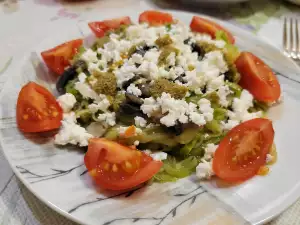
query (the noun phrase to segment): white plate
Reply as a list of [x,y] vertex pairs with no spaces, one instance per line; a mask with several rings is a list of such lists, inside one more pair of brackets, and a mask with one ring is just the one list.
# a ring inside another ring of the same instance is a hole
[[[78,24],[74,23],[59,21],[59,25],[46,27],[57,34],[40,41],[18,62],[13,63],[14,67],[10,71],[10,79],[2,92],[0,101],[1,107],[1,143],[5,154],[13,170],[21,180],[35,195],[49,206],[72,220],[85,224],[166,224],[172,221],[172,224],[180,224],[180,215],[193,220],[197,224],[198,213],[190,208],[190,202],[185,202],[189,199],[198,207],[205,202],[205,195],[200,194],[204,191],[194,179],[186,179],[176,183],[156,184],[131,193],[111,198],[109,197],[119,193],[103,193],[96,189],[88,175],[84,173],[86,169],[83,165],[83,151],[73,148],[58,148],[53,145],[52,137],[42,137],[35,135],[24,135],[18,131],[15,122],[15,105],[19,90],[27,81],[31,80],[41,83],[54,91],[54,81],[53,76],[43,72],[44,67],[35,67],[33,61],[39,61],[39,56],[35,52],[50,48],[65,41],[80,37],[81,33],[78,28]],[[300,88],[299,79],[293,71],[297,71],[295,65],[274,48],[264,43],[250,34],[231,25],[227,25],[237,36],[237,42],[242,44],[244,49],[253,50],[257,53],[262,53],[263,58],[272,64],[277,71],[288,71],[279,77],[285,96],[284,103],[273,108],[270,112],[270,116],[273,120],[276,134],[275,141],[278,151],[278,162],[271,169],[271,173],[265,177],[257,177],[238,186],[225,188],[217,187],[214,182],[201,183],[207,188],[241,215],[252,224],[257,224],[265,222],[291,205],[300,195],[300,176],[298,172],[300,168],[299,160],[300,156],[297,146],[300,135],[298,129],[300,110]],[[90,15],[89,20],[97,20],[124,15],[137,15],[132,17],[136,22],[138,11],[117,11],[103,12],[101,16],[95,15]],[[193,14],[177,12],[173,12],[173,16],[188,24]],[[84,33],[89,31],[82,27],[83,21],[79,25]],[[263,51],[256,46],[265,46]],[[179,210],[173,211],[174,207]]]

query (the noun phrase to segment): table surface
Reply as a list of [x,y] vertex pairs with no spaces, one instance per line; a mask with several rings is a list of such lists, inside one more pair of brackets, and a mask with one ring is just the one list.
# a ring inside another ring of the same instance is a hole
[[[139,0],[112,0],[74,1],[50,0],[0,0],[0,81],[0,92],[7,79],[7,77],[4,72],[6,66],[17,57],[20,52],[25,51],[28,42],[30,44],[30,32],[35,32],[43,25],[52,21],[63,20],[80,20],[91,11],[95,10],[99,11],[116,7],[120,8],[146,4],[154,7],[161,8],[178,9],[203,13],[221,18],[237,25],[254,33],[276,47],[281,49],[281,34],[274,35],[274,31],[278,26],[282,26],[282,17],[286,15],[295,15],[300,8],[294,5],[278,0],[254,0],[247,2],[231,5],[226,5],[218,6],[214,5],[206,6],[183,4],[184,0],[151,0],[147,1]],[[0,150],[0,224],[9,225],[54,225],[58,224],[69,225],[75,225],[75,223],[63,217],[46,206],[33,195],[17,178],[14,174],[4,156],[2,150]],[[273,225],[286,224],[293,225],[300,224],[300,200],[267,225]]]

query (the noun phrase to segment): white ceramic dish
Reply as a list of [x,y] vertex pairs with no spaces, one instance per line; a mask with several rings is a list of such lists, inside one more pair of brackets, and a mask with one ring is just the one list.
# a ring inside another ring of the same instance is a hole
[[[29,80],[36,81],[52,90],[55,88],[53,76],[43,72],[43,68],[34,64],[39,61],[38,53],[65,41],[79,37],[89,31],[85,29],[78,30],[85,22],[80,24],[60,21],[58,26],[48,26],[55,34],[42,40],[38,40],[36,45],[20,60],[10,72],[10,79],[5,86],[0,99],[1,127],[0,131],[2,147],[9,162],[14,171],[21,180],[35,195],[49,206],[72,220],[85,224],[140,224],[144,225],[157,224],[181,224],[178,215],[168,212],[178,205],[182,206],[178,211],[187,218],[194,218],[193,224],[197,224],[197,213],[190,208],[190,204],[181,204],[194,196],[201,196],[193,200],[194,205],[201,205],[205,201],[203,191],[198,182],[193,179],[186,179],[176,183],[158,184],[119,196],[118,193],[101,193],[96,188],[85,171],[83,163],[83,152],[74,148],[59,148],[53,145],[52,137],[42,137],[34,135],[24,135],[18,131],[15,122],[15,105],[19,89]],[[228,24],[224,24],[237,36],[237,43],[242,44],[242,48],[259,53],[262,49],[257,46],[263,46],[262,56],[278,71],[288,72],[279,77],[285,96],[284,103],[273,108],[270,112],[270,116],[274,121],[276,135],[275,140],[278,150],[278,161],[271,169],[271,173],[265,177],[257,177],[238,186],[223,188],[217,187],[214,181],[201,184],[229,205],[248,221],[253,224],[262,224],[277,215],[293,203],[300,195],[300,176],[298,172],[300,168],[299,160],[300,154],[297,147],[300,136],[298,129],[300,110],[300,89],[299,78],[289,70],[284,68],[292,68],[294,64],[283,57],[281,53],[248,33]],[[135,22],[139,12],[122,10],[104,13],[100,16],[95,14],[90,16],[88,20],[98,20],[125,15],[130,15]],[[188,24],[193,14],[177,12],[172,12],[175,17]]]

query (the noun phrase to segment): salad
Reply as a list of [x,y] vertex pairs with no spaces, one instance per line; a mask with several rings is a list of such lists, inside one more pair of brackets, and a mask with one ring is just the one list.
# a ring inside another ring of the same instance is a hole
[[72,40],[41,53],[42,58],[51,72],[58,75],[57,89],[61,94],[57,99],[45,88],[33,82],[28,83],[20,91],[17,104],[17,125],[22,132],[43,132],[58,129],[53,142],[58,145],[77,145],[88,149],[83,159],[90,175],[101,188],[115,190],[129,189],[149,180],[160,182],[170,182],[194,174],[201,179],[207,179],[214,175],[228,182],[242,182],[267,169],[266,164],[275,161],[273,145],[274,133],[272,122],[264,117],[269,107],[279,100],[281,91],[277,78],[272,71],[261,59],[249,52],[240,52],[234,44],[234,36],[224,28],[212,21],[197,16],[193,17],[189,27],[177,20],[170,14],[157,11],[145,11],[140,15],[138,24],[134,24],[129,17],[93,22],[88,24],[97,39],[92,46],[84,46],[82,39]]

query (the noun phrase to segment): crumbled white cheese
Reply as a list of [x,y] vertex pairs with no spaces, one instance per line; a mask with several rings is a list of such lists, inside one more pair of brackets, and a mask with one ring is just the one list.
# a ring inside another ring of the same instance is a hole
[[75,89],[79,91],[79,92],[83,97],[87,99],[88,98],[90,98],[96,100],[101,100],[99,96],[88,84],[84,83],[76,82],[75,85]]
[[196,88],[194,91],[195,94],[198,95],[204,94],[203,93],[201,89],[202,88]]
[[84,83],[85,82],[87,77],[85,73],[81,72],[78,76],[79,81],[80,83]]
[[172,67],[168,73],[168,76],[163,76],[168,79],[175,80],[178,76],[183,75],[185,71],[184,70],[181,66],[174,66],[176,67]]
[[94,136],[90,134],[84,129],[84,128],[77,124],[76,123],[75,113],[73,112],[72,112],[68,114],[64,114],[64,118],[62,122],[62,126],[58,134],[55,135],[54,143],[59,145],[74,144],[72,145],[87,146],[88,144],[88,140]]
[[224,107],[228,107],[229,103],[229,100],[228,102],[227,97],[231,92],[228,86],[226,85],[222,86],[220,86],[217,92],[217,94],[219,98],[219,104]]
[[207,160],[209,160],[213,158],[215,152],[218,147],[219,146],[212,143],[210,143],[208,144],[207,145],[205,149],[204,159]]
[[256,118],[262,117],[262,113],[261,111],[255,112],[252,113],[248,112],[249,108],[253,107],[253,97],[248,91],[244,89],[241,94],[240,98],[234,98],[233,101],[232,105],[233,111],[228,110],[227,113],[229,117],[229,119],[227,123],[221,122],[221,124],[223,127],[223,129],[227,130],[231,129],[240,123],[249,120]]
[[100,110],[103,112],[106,112],[110,105],[111,105],[109,101],[105,95],[100,95],[101,100],[97,102],[93,103],[88,106],[88,109],[93,113],[94,113]]
[[171,52],[166,59],[167,66],[175,66],[176,60],[176,54],[173,52]]
[[262,116],[262,112],[249,113],[248,110],[251,107],[253,107],[253,97],[248,91],[244,89],[241,94],[240,98],[234,98],[232,103],[233,113],[230,111],[228,111],[228,115],[230,119],[235,120],[237,120],[243,122],[247,120],[253,119]]
[[[198,61],[198,54],[195,52],[187,52],[183,54],[176,57],[176,63],[182,67],[184,68],[184,70],[188,71],[191,66],[195,67],[197,65]],[[189,46],[183,45],[187,47]]]
[[266,163],[268,163],[272,162],[274,158],[271,154],[267,154],[266,159]]
[[132,83],[128,86],[127,91],[127,92],[134,95],[138,97],[142,95],[142,93],[140,89],[136,86],[134,85],[136,84]]
[[140,142],[137,140],[135,142],[134,140],[134,145],[137,146],[138,146]]
[[81,59],[88,63],[90,63],[97,62],[98,60],[97,56],[97,52],[95,52],[91,49],[87,49],[81,56]]
[[133,119],[135,120],[135,125],[139,127],[146,127],[147,123],[147,121],[142,117],[137,116]]
[[108,43],[104,44],[103,48],[98,48],[97,51],[100,55],[101,53],[101,59],[107,62],[111,62],[109,61],[115,62],[119,61],[123,58],[121,58],[121,53],[124,53],[128,51],[128,50],[131,46],[131,42],[127,40],[123,39],[120,39],[119,41],[119,36],[115,34],[111,34],[110,37],[110,39]]
[[223,73],[225,73],[228,69],[227,65],[223,57],[223,54],[219,51],[213,51],[208,53],[207,53],[202,61],[196,61],[195,66],[196,64],[196,69],[191,71],[187,71],[185,76],[184,78],[187,83],[187,87],[188,86],[193,89],[200,88],[204,87],[207,83],[207,87],[208,91],[217,90],[220,86],[224,85],[224,77]]
[[160,122],[168,127],[173,126],[175,125],[177,120],[182,123],[187,123],[188,121],[187,110],[188,104],[186,101],[182,100],[177,100],[171,97],[171,95],[166,93],[162,93],[161,97],[157,98],[157,101],[161,108],[161,111],[164,116],[160,119]]
[[144,60],[157,64],[158,63],[158,59],[160,55],[160,51],[158,49],[154,48],[153,48],[149,50],[145,53],[144,58]]
[[214,173],[212,169],[212,161],[209,162],[203,159],[201,161],[196,168],[196,176],[201,179],[209,179],[212,175],[213,177]]
[[88,66],[88,70],[90,74],[99,73],[102,71],[99,69],[99,64],[97,63],[89,63]]
[[65,93],[67,94],[62,95],[57,98],[57,101],[63,110],[64,113],[67,113],[71,111],[71,110],[74,106],[76,102],[76,99],[74,95],[69,93]]
[[156,113],[159,109],[164,116],[160,118],[160,123],[166,125],[167,127],[174,126],[178,120],[181,123],[187,123],[189,120],[196,124],[200,126],[205,124],[207,120],[208,121],[212,120],[213,114],[212,116],[213,111],[211,111],[210,102],[208,101],[209,104],[206,102],[202,104],[202,114],[200,107],[198,110],[197,105],[192,103],[188,103],[184,100],[181,100],[172,98],[170,94],[166,93],[162,93],[161,97],[158,97],[155,101],[155,99],[151,97],[145,99],[143,104],[141,105],[141,109],[149,118],[155,111]]
[[142,64],[143,60],[143,58],[140,54],[134,53],[131,57],[130,62],[133,64]]
[[218,89],[223,86],[224,86],[224,75],[220,75],[222,76],[219,76],[210,80],[208,80],[207,84],[206,88],[207,86],[207,92],[210,92]]
[[151,113],[158,111],[160,108],[160,106],[153,97],[149,97],[151,98],[146,98],[144,99],[144,103],[140,107],[144,114],[145,114],[149,117],[153,114]]
[[206,122],[205,118],[203,114],[195,113],[197,112],[194,112],[190,113],[190,120],[194,123],[200,126],[205,125],[206,123]]
[[240,122],[236,120],[228,120],[227,122],[221,121],[221,123],[222,129],[226,130],[230,130],[236,126],[239,125]]
[[131,65],[127,62],[125,62],[121,67],[121,68],[116,69],[114,72],[117,79],[117,85],[118,87],[122,87],[122,85],[124,82],[129,80],[134,77],[136,72],[137,72],[137,69],[135,65]]
[[154,45],[156,40],[159,36],[161,34],[167,33],[160,27],[149,27],[149,25],[145,23],[144,23],[142,24],[133,25],[127,28],[126,33],[127,38],[133,42],[133,44],[137,44],[143,42],[145,42],[148,46],[152,46]]
[[154,159],[152,160],[161,161],[167,159],[167,153],[161,151],[157,152],[153,152],[150,150],[144,150],[143,152],[147,154],[148,155],[149,155]]
[[[124,135],[124,134],[129,127],[127,126],[128,127],[124,126],[121,126],[117,128],[118,131],[120,135]],[[141,129],[136,127],[135,130],[135,135],[134,133],[135,136],[142,133],[142,130]]]
[[206,34],[200,33],[196,33],[195,37],[196,41],[202,41],[206,42],[210,44],[214,44],[216,47],[220,48],[224,48],[226,44],[223,40],[212,40],[211,36],[210,36]]
[[[171,76],[174,74],[172,74],[163,67],[159,67],[158,70],[158,77],[169,79],[173,79],[172,78]],[[175,76],[174,80],[176,78]]]
[[202,112],[206,120],[206,121],[210,121],[213,120],[213,114],[214,110],[211,106],[211,102],[207,99],[203,98],[198,101],[198,103],[200,112]]
[[190,88],[195,90],[196,89],[202,88],[204,87],[206,83],[204,75],[201,73],[199,72],[198,74],[196,70],[191,70],[193,71],[186,71],[185,74],[186,75],[183,79],[188,83],[186,85],[190,87]]
[[99,121],[103,121],[104,122],[110,126],[114,126],[116,123],[116,117],[115,112],[106,112],[98,115],[98,119]]

